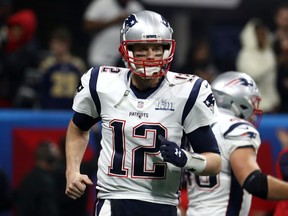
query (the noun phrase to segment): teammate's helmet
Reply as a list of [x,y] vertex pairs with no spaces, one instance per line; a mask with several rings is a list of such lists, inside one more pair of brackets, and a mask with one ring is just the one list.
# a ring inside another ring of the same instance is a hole
[[262,112],[259,108],[261,97],[259,91],[255,82],[250,76],[245,73],[233,71],[229,71],[222,74],[218,75],[215,79],[211,84],[212,90],[215,97],[216,102],[219,107],[231,110],[234,114],[236,116],[249,121],[257,127],[261,120]]
[[[143,77],[148,78],[153,77],[162,76],[167,73],[170,67],[171,63],[173,59],[175,48],[175,40],[172,39],[173,30],[170,25],[164,17],[157,13],[152,11],[145,10],[140,12],[135,13],[126,18],[124,22],[121,30],[120,41],[120,45],[119,50],[126,67],[136,74]],[[133,44],[137,44],[141,43],[154,43],[163,44],[164,54],[162,60],[139,60],[133,56],[132,48]],[[138,70],[136,67],[135,61],[137,61]]]

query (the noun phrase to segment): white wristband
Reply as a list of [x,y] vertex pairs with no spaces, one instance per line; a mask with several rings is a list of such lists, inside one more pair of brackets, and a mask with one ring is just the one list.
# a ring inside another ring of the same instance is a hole
[[184,164],[184,168],[188,170],[192,170],[195,174],[199,174],[205,169],[206,165],[206,158],[203,156],[199,154],[191,152],[188,152],[182,149],[187,157],[187,161],[185,165]]

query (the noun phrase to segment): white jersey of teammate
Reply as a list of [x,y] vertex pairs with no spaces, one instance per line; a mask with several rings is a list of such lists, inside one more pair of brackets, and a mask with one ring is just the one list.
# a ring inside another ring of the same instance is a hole
[[217,140],[222,159],[222,171],[216,176],[197,176],[193,174],[191,176],[191,185],[187,185],[188,188],[189,204],[187,212],[187,216],[202,215],[212,215],[223,216],[228,215],[247,216],[249,213],[252,196],[247,191],[243,190],[234,176],[230,166],[229,159],[232,152],[238,148],[249,146],[253,146],[257,154],[261,142],[259,133],[253,125],[247,121],[235,117],[233,113],[228,110],[224,110],[219,108],[220,112],[219,119],[212,127],[212,128]]
[[145,99],[139,99],[130,87],[130,74],[129,69],[103,66],[98,69],[92,67],[81,79],[81,84],[74,99],[73,110],[77,112],[86,114],[94,118],[101,116],[102,122],[102,132],[101,149],[98,165],[97,182],[98,198],[105,199],[136,199],[154,203],[178,205],[178,192],[180,183],[181,169],[169,163],[164,162],[158,149],[160,143],[156,136],[161,135],[180,145],[183,131],[189,133],[201,126],[210,125],[215,121],[215,114],[219,110],[214,106],[214,101],[210,85],[205,81],[196,76],[168,72],[163,81],[154,92]]

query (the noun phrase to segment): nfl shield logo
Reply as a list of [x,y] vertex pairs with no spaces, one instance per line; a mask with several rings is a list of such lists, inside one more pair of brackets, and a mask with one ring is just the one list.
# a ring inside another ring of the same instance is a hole
[[142,101],[138,101],[138,103],[137,107],[139,108],[143,108],[144,104],[144,102]]

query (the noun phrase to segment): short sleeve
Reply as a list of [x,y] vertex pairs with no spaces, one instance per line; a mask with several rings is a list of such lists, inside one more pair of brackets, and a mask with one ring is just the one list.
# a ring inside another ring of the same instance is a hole
[[[200,127],[210,125],[216,121],[216,118],[219,112],[212,92],[211,87],[208,82],[205,80],[199,86],[198,94],[196,94],[192,97],[196,97],[196,99],[194,105],[185,119],[183,126],[186,133],[189,133]],[[197,89],[195,90],[191,90],[197,92]],[[196,87],[193,88],[197,88],[197,86]]]
[[91,83],[90,80],[92,69],[92,68],[82,76],[77,88],[73,103],[72,109],[76,112],[80,113],[85,114],[92,117],[92,118],[96,118],[100,116],[96,109],[95,103],[91,95],[91,89],[94,89],[96,92],[96,85],[95,88],[90,88]]

